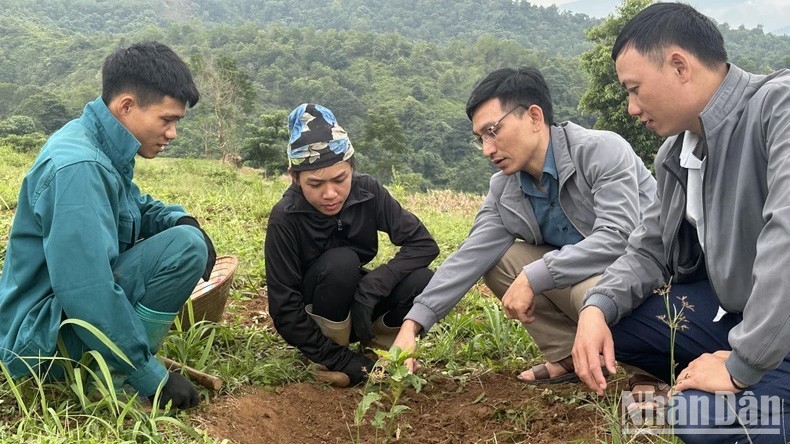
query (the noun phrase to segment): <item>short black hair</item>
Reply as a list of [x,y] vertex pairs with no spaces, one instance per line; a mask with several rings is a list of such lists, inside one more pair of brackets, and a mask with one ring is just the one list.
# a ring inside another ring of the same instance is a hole
[[121,93],[128,92],[135,94],[140,105],[144,107],[154,103],[158,103],[167,96],[173,97],[191,108],[199,101],[200,96],[189,68],[181,58],[166,45],[153,41],[147,41],[134,44],[128,47],[120,48],[105,59],[102,70],[102,98],[106,104]]
[[675,45],[691,53],[705,65],[711,68],[719,66],[727,61],[727,55],[722,35],[712,20],[689,5],[681,3],[654,3],[638,13],[623,27],[614,44],[611,56],[614,61],[626,47],[632,47],[659,65],[663,63],[663,51],[671,45]]
[[[534,104],[542,109],[545,123],[550,126],[553,122],[553,107],[548,86],[543,76],[539,70],[533,67],[521,67],[517,69],[511,68],[502,68],[491,72],[475,86],[466,104],[467,117],[471,120],[476,109],[484,102],[493,98],[498,98],[503,108],[509,108],[521,105],[528,107]],[[523,114],[523,109],[518,111]]]

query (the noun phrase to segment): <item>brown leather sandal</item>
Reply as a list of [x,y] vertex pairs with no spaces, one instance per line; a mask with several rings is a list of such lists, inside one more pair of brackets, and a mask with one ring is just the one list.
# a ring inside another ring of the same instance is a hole
[[[668,397],[670,386],[666,383],[652,376],[644,374],[636,374],[629,378],[628,383],[629,390],[636,401],[643,402],[653,398],[661,397],[665,399]],[[646,386],[649,388],[645,390],[637,390],[635,389],[640,386]]]
[[523,379],[519,373],[516,378],[520,381],[526,384],[544,385],[553,384],[577,382],[580,381],[574,370],[572,355],[567,357],[555,363],[559,364],[567,373],[553,377],[554,378],[549,377],[549,373],[545,363],[539,364],[534,366],[530,369],[535,376],[534,380]]
[[[670,386],[662,381],[649,375],[641,374],[634,374],[628,381],[629,390],[633,399],[626,407],[627,413],[633,423],[638,426],[647,425],[656,425],[663,424],[665,420],[665,409],[669,398]],[[635,390],[639,387],[648,387],[647,389]]]

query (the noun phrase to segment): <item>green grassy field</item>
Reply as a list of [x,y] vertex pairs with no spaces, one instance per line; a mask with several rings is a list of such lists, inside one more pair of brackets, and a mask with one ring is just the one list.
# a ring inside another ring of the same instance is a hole
[[[219,376],[226,382],[220,396],[234,396],[241,387],[250,385],[274,388],[285,384],[312,380],[312,374],[297,351],[289,346],[265,323],[258,324],[245,318],[244,305],[262,294],[265,282],[263,248],[266,224],[270,209],[288,185],[285,178],[263,178],[254,170],[239,170],[213,161],[163,158],[154,160],[138,160],[135,179],[142,190],[165,202],[179,203],[199,219],[213,240],[219,255],[232,254],[238,256],[240,262],[230,295],[229,322],[201,325],[189,331],[174,330],[164,345],[162,353],[178,361]],[[16,381],[0,376],[0,442],[218,442],[200,429],[187,412],[169,413],[147,408],[133,398],[116,397],[90,369],[107,370],[99,358],[87,356],[79,363],[74,363],[67,382]],[[524,329],[517,322],[506,320],[497,302],[480,292],[483,287],[474,287],[460,305],[420,342],[420,359],[426,366],[439,367],[446,375],[465,374],[479,370],[511,372],[539,362],[540,352]],[[421,218],[439,243],[441,254],[433,264],[434,268],[456,249],[467,234],[482,197],[443,191],[412,195],[396,185],[389,189],[403,205]],[[31,154],[21,154],[0,145],[0,263],[4,256],[21,180],[35,157]],[[372,265],[387,261],[396,251],[383,234],[379,253]],[[218,396],[203,390],[204,406]],[[602,412],[611,409],[616,416],[616,407],[600,405]]]
[[[289,183],[283,178],[263,179],[256,171],[236,169],[213,161],[162,158],[151,161],[138,159],[135,180],[142,190],[166,202],[179,203],[199,219],[214,241],[218,254],[234,254],[240,261],[230,298],[241,302],[257,296],[265,284],[263,246],[269,211]],[[118,441],[148,439],[172,441],[178,435],[191,443],[201,435],[189,425],[189,415],[164,416],[160,413],[134,414],[135,408],[109,402],[87,400],[91,378],[83,374],[82,389],[73,384],[2,381],[0,392],[0,442],[54,441],[105,441],[105,436]],[[273,386],[312,378],[297,353],[268,328],[245,325],[241,318],[238,325],[202,326],[212,334],[204,338],[194,332],[174,332],[162,350],[169,356],[218,375],[226,382],[225,393],[231,393],[242,384]],[[482,197],[443,192],[408,194],[396,187],[391,190],[401,202],[421,218],[436,237],[442,251],[434,266],[442,261],[465,237]],[[6,147],[0,147],[0,260],[4,255],[19,189],[24,175],[34,159],[34,155],[18,153]],[[434,360],[445,360],[447,355],[464,362],[471,356],[479,356],[481,363],[496,361],[499,366],[503,351],[498,336],[481,334],[470,322],[460,322],[451,334],[457,339],[465,337],[475,339],[464,346],[457,345],[459,341],[442,339],[442,335],[432,335],[436,351]],[[386,261],[396,251],[383,234],[380,252],[373,265]],[[522,329],[515,329],[512,333],[521,335],[525,350],[534,351]],[[474,306],[484,305],[487,301],[478,294],[469,303]],[[68,427],[71,417],[80,427]],[[487,357],[487,347],[495,347]]]

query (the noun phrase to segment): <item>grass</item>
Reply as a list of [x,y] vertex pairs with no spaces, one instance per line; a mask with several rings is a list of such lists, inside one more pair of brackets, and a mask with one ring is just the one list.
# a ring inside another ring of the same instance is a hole
[[[171,413],[148,409],[133,398],[116,397],[113,389],[102,384],[100,357],[89,355],[82,361],[70,363],[69,380],[60,382],[31,379],[16,381],[0,375],[0,442],[56,442],[115,443],[136,441],[182,443],[214,443],[219,441],[205,435],[191,420],[188,412]],[[289,184],[284,178],[264,179],[254,170],[237,170],[213,161],[162,158],[150,161],[138,159],[135,180],[142,190],[166,202],[180,204],[199,219],[214,241],[218,254],[234,254],[240,258],[230,297],[236,307],[258,296],[264,286],[263,244],[269,211]],[[225,383],[220,396],[233,395],[245,384],[269,387],[309,380],[313,377],[300,354],[286,343],[265,323],[250,322],[237,314],[232,322],[222,324],[200,323],[192,330],[174,329],[163,346],[162,354],[190,366],[219,376]],[[525,330],[517,322],[505,319],[499,304],[481,284],[473,288],[454,311],[421,340],[420,357],[424,364],[462,381],[486,371],[513,372],[543,360],[541,354]],[[466,237],[483,197],[443,191],[416,194],[407,192],[396,184],[390,190],[402,204],[419,216],[437,240],[442,252],[431,267],[437,267]],[[0,265],[3,260],[18,193],[24,175],[34,159],[33,154],[21,154],[0,145]],[[500,412],[501,420],[527,424],[541,412],[528,405],[520,409]],[[379,254],[370,266],[386,262],[397,251],[381,233]],[[554,402],[579,403],[584,394],[567,398],[557,397]],[[216,395],[203,388],[204,405],[211,402]],[[397,419],[397,411],[388,408],[389,420]],[[389,436],[396,421],[385,424]],[[387,406],[399,405],[396,399]]]

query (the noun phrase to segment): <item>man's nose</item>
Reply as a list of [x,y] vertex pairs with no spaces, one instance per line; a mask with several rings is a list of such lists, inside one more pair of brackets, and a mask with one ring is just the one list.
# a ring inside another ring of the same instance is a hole
[[491,139],[484,139],[482,144],[483,148],[482,153],[487,157],[491,157],[496,151],[497,150],[493,138],[489,138]]
[[177,135],[176,125],[171,125],[166,131],[165,136],[168,140],[172,141],[172,140],[176,139]]
[[634,116],[638,116],[641,112],[641,108],[637,105],[636,100],[633,98],[629,97],[628,102],[627,111],[630,115]]

